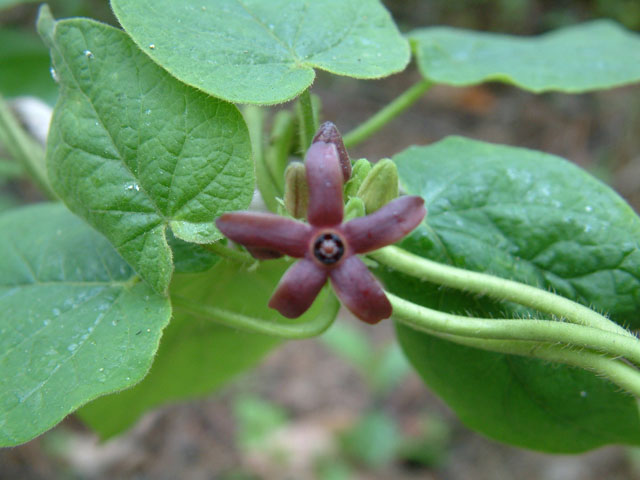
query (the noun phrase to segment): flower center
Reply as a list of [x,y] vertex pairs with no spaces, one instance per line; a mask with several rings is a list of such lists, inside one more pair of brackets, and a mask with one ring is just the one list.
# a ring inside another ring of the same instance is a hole
[[344,253],[344,244],[341,238],[336,233],[323,233],[316,238],[313,245],[313,252],[315,257],[321,262],[326,265],[330,265],[335,263],[340,260]]

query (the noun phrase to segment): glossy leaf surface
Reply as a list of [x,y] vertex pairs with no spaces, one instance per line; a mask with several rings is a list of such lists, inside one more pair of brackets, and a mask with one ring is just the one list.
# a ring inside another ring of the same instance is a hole
[[[402,184],[408,193],[422,195],[429,211],[426,222],[401,244],[403,248],[430,259],[539,286],[609,313],[615,321],[638,328],[637,312],[640,307],[640,219],[616,193],[574,165],[558,157],[529,150],[485,143],[454,136],[426,147],[412,147],[395,156]],[[579,452],[608,443],[640,443],[640,425],[635,400],[610,383],[588,372],[520,357],[501,355],[456,345],[398,325],[398,335],[406,354],[429,385],[454,409],[466,424],[495,439],[529,448],[558,452]],[[381,270],[389,290],[410,300],[440,310],[486,317],[508,317],[527,313],[524,309],[447,289]]]
[[156,291],[165,292],[170,280],[173,266],[166,235],[168,225],[177,237],[189,242],[208,243],[222,237],[213,224],[213,219],[225,211],[246,208],[253,192],[253,173],[248,132],[241,116],[235,106],[210,97],[175,80],[141,53],[124,32],[90,20],[74,19],[55,22],[44,7],[39,20],[39,31],[50,46],[55,70],[61,86],[60,97],[55,109],[47,146],[47,162],[52,185],[71,210],[84,218],[107,237],[119,252]]
[[7,212],[0,216],[0,247],[4,254],[0,258],[0,446],[14,445],[25,442],[50,428],[83,404],[101,395],[132,386],[143,378],[150,366],[162,332],[170,317],[169,301],[153,292],[119,256],[104,238],[59,204],[43,204]]
[[[121,432],[133,424],[143,412],[158,405],[208,394],[223,385],[236,375],[258,363],[264,355],[283,341],[276,337],[242,331],[217,324],[214,317],[207,319],[196,317],[176,306],[174,317],[164,336],[157,356],[148,376],[132,389],[99,399],[80,410],[81,417],[103,437],[109,437]],[[247,271],[246,266],[239,268],[237,264],[221,261],[209,272],[193,275],[177,275],[171,287],[171,294],[194,303],[240,313],[269,321],[292,323],[267,306],[268,300],[288,264],[283,261],[263,262],[255,272]],[[317,315],[324,300],[318,300],[310,310],[294,322],[303,322]]]
[[112,0],[111,5],[121,24],[142,50],[177,78],[206,92],[232,102],[264,104],[280,103],[296,97],[313,82],[316,68],[340,75],[361,78],[378,78],[403,70],[409,61],[409,45],[399,33],[389,14],[377,0],[319,0],[309,1],[287,0],[220,0],[215,2],[158,0]]
[[435,83],[462,86],[473,85],[488,81],[506,82],[532,92],[557,91],[576,93],[619,86],[640,81],[640,35],[627,30],[610,20],[598,20],[531,37],[471,31],[446,27],[435,27],[416,30],[409,34],[421,74]]

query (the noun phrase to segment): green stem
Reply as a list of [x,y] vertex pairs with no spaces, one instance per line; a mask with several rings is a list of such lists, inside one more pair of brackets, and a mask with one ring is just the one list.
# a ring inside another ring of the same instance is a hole
[[445,313],[414,304],[394,295],[387,293],[393,307],[393,314],[395,319],[413,328],[433,334],[438,333],[492,340],[509,340],[557,343],[579,346],[606,353],[615,357],[624,357],[640,366],[640,342],[634,337],[606,332],[599,329],[568,323],[545,320],[492,319],[472,318]]
[[298,98],[298,109],[300,128],[300,144],[304,153],[307,150],[311,144],[316,132],[318,128],[316,117],[314,112],[313,103],[311,98],[310,89],[306,89]]
[[202,244],[202,247],[212,252],[221,257],[240,263],[249,264],[249,265],[255,263],[257,260],[247,254],[234,249],[232,249],[218,242],[210,244]]
[[326,298],[319,314],[308,322],[296,324],[283,324],[247,316],[221,308],[193,303],[184,297],[172,296],[172,305],[200,318],[211,320],[220,324],[254,333],[259,333],[289,339],[301,339],[314,337],[320,335],[331,326],[341,305],[331,292],[326,291]]
[[518,341],[477,339],[460,336],[438,334],[436,335],[462,345],[500,353],[525,356],[537,358],[547,361],[566,364],[592,371],[608,379],[625,390],[640,398],[640,371],[620,360],[594,352],[573,350],[564,346]]
[[427,80],[422,80],[415,84],[378,112],[353,130],[343,136],[343,140],[346,147],[350,148],[360,143],[375,133],[418,100],[433,84]]
[[257,186],[267,208],[273,212],[277,212],[278,204],[276,200],[278,193],[272,181],[267,167],[265,162],[263,129],[264,127],[264,110],[258,106],[248,105],[243,110],[243,115],[249,131],[252,150],[252,155],[254,163]]
[[5,101],[0,94],[0,140],[5,146],[9,153],[17,160],[22,163],[25,169],[30,175],[46,196],[52,199],[56,199],[57,197],[50,185],[47,174],[45,162],[44,150],[32,139],[28,135],[19,124]]
[[396,247],[390,246],[368,254],[374,259],[398,271],[414,277],[441,285],[470,292],[481,295],[487,295],[495,299],[511,301],[551,315],[558,319],[565,319],[572,323],[592,327],[630,337],[635,338],[630,332],[594,311],[582,305],[544,290],[517,282],[482,273],[474,272],[438,263],[410,253]]
[[265,163],[270,174],[270,178],[281,198],[284,194],[284,175],[288,162],[289,155],[296,135],[295,117],[289,110],[281,110],[274,115],[272,123],[272,128],[268,146],[265,153]]

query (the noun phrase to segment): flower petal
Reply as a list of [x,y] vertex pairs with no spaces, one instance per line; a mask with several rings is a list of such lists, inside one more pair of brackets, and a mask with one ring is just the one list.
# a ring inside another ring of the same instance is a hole
[[272,214],[245,211],[223,214],[216,221],[216,225],[223,234],[232,240],[248,247],[257,247],[261,249],[274,250],[293,257],[303,257],[307,251],[309,239],[312,229],[308,224]]
[[317,142],[312,144],[307,153],[305,162],[307,179],[309,190],[308,221],[315,226],[334,226],[342,222],[343,215],[343,200],[342,196],[343,182],[343,176],[338,157],[338,153],[333,143]]
[[338,153],[340,165],[343,173],[344,182],[347,182],[351,176],[352,168],[351,161],[344,145],[342,137],[334,123],[327,121],[322,124],[313,139],[312,143],[320,142],[331,143],[335,145]]
[[421,197],[413,196],[403,196],[392,201],[372,214],[350,220],[341,227],[342,232],[350,246],[356,253],[365,253],[393,243],[401,239],[414,229],[422,221],[426,214],[426,210],[424,206],[424,201]]
[[311,305],[326,282],[327,276],[326,270],[320,267],[310,260],[306,259],[302,259],[294,264],[285,272],[269,302],[269,307],[277,310],[284,316],[290,318],[296,318],[303,314]]
[[371,324],[377,323],[381,320],[390,317],[392,313],[392,307],[380,284],[358,257],[350,256],[337,267],[329,272],[329,276],[334,289],[337,295],[346,307],[357,317],[361,320]]

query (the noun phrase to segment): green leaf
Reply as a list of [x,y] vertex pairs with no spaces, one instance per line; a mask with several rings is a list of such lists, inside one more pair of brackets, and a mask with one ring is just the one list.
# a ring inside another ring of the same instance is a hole
[[39,31],[50,45],[54,66],[62,89],[54,112],[47,150],[48,171],[54,188],[70,209],[88,221],[108,238],[118,251],[157,292],[165,292],[172,274],[171,251],[166,239],[166,230],[169,225],[176,236],[188,242],[209,243],[221,237],[212,221],[223,212],[245,208],[250,201],[253,191],[253,172],[248,131],[236,107],[208,96],[175,80],[146,57],[122,31],[90,20],[74,19],[55,22],[44,8],[39,19]]
[[50,73],[50,60],[48,52],[40,39],[34,33],[18,30],[0,29],[0,43],[3,47],[0,51],[0,92],[7,97],[12,97],[22,95],[34,95],[42,98],[51,103],[55,102],[57,95],[58,88]]
[[174,236],[172,232],[168,232],[168,237],[167,239],[172,251],[175,273],[196,273],[203,272],[209,269],[218,262],[220,258],[203,246],[198,244],[186,242]]
[[416,30],[409,34],[420,71],[424,77],[434,82],[458,86],[467,86],[489,81],[505,82],[533,92],[556,91],[575,93],[615,87],[640,81],[640,35],[627,30],[611,20],[599,20],[561,29],[535,37],[527,37],[470,31],[446,27],[435,27]]
[[359,78],[378,78],[403,70],[409,61],[410,55],[407,42],[399,33],[389,14],[377,0],[317,0],[304,2],[297,0],[222,0],[207,4],[194,0],[183,1],[178,4],[171,0],[142,0],[138,1],[112,0],[111,5],[121,24],[143,51],[180,80],[211,94],[230,101],[242,103],[271,104],[284,102],[295,97],[312,84],[317,68],[336,74]]
[[[229,381],[232,377],[256,364],[269,351],[282,342],[279,338],[236,330],[216,323],[214,319],[197,318],[176,307],[175,315],[165,333],[156,358],[148,376],[132,389],[99,399],[80,410],[80,416],[104,438],[116,435],[132,425],[142,413],[154,406],[207,394]],[[287,262],[281,260],[261,263],[257,270],[251,271],[227,261],[221,261],[206,273],[191,275],[177,275],[171,285],[171,295],[180,297],[194,303],[202,304],[276,322],[291,322],[267,307],[268,300],[285,270],[289,266]],[[316,316],[323,302],[318,300],[313,307],[295,322],[302,322]]]
[[525,358],[498,354],[461,346],[423,334],[397,324],[398,338],[410,361],[427,384],[453,409],[464,424],[496,440],[522,447],[554,453],[577,453],[609,444],[640,444],[640,425],[636,400],[628,395],[620,392],[619,388],[587,371]]
[[[426,220],[401,246],[424,257],[476,271],[486,272],[548,289],[610,314],[615,321],[637,328],[640,305],[640,219],[614,191],[571,163],[555,156],[524,149],[490,144],[451,136],[428,147],[412,147],[394,156],[405,191],[423,196],[429,213]],[[588,372],[521,357],[496,354],[464,347],[398,325],[398,336],[408,358],[430,386],[455,410],[465,424],[497,440],[539,450],[558,452],[578,452],[609,443],[640,444],[640,424],[635,400],[608,382]],[[485,317],[506,317],[527,313],[524,309],[446,289],[380,269],[389,289],[405,298],[436,309]]]
[[59,204],[43,204],[11,211],[0,216],[0,318],[0,446],[14,445],[25,442],[48,429],[83,404],[101,395],[128,387],[140,381],[148,371],[162,332],[170,317],[170,306],[168,300],[157,295],[144,283],[138,281],[134,272],[117,254],[104,238]]

